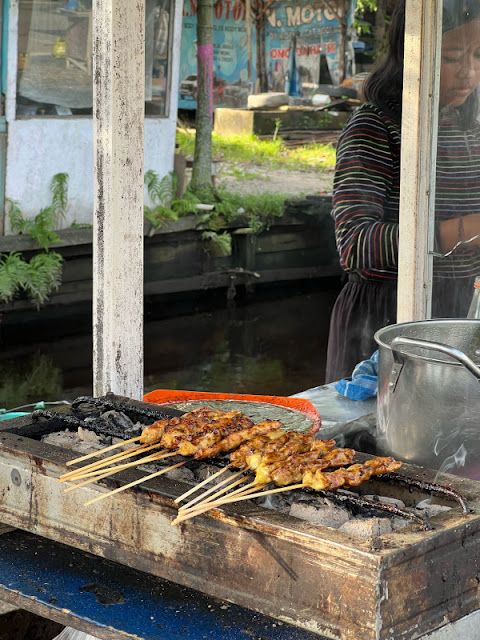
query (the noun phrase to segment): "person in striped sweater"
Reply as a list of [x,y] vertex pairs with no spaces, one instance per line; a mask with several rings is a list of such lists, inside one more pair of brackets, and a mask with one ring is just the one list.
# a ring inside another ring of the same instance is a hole
[[[379,328],[396,322],[400,177],[401,116],[405,15],[405,0],[398,0],[392,18],[389,34],[389,52],[385,61],[367,78],[364,88],[365,103],[353,114],[339,138],[334,184],[333,211],[336,239],[341,267],[349,276],[336,302],[332,313],[327,357],[326,382],[338,380],[351,375],[356,364],[369,358],[376,349],[374,334]],[[470,0],[468,8],[465,0],[444,0],[439,120],[436,176],[435,253],[449,256],[434,258],[433,317],[465,317],[473,291],[473,280],[480,272],[480,239],[456,247],[458,242],[467,240],[480,233],[480,138],[478,86],[480,82],[480,0]]]

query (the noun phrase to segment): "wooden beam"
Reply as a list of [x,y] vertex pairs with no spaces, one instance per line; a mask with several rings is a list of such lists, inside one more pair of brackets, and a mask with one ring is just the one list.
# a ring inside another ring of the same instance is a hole
[[441,46],[441,16],[442,2],[438,0],[406,0],[405,57],[402,117],[402,146],[399,232],[400,236],[397,322],[406,322],[426,319],[431,316],[432,257],[429,253],[433,246],[436,150],[437,142],[439,93],[439,77]]
[[140,400],[143,394],[143,265],[144,131],[145,57],[145,0],[110,0],[93,0],[94,150],[94,207],[93,262],[94,271],[93,318],[94,347],[93,360],[94,395],[102,395],[109,391]]

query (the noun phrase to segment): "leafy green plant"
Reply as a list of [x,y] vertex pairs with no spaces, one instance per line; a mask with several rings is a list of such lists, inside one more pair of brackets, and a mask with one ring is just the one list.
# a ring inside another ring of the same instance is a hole
[[60,173],[53,176],[50,186],[50,190],[52,193],[52,201],[50,205],[42,209],[33,220],[24,218],[17,201],[12,200],[8,200],[10,206],[9,213],[11,227],[13,231],[20,234],[29,233],[39,246],[41,246],[46,252],[54,242],[58,242],[60,239],[58,235],[54,230],[58,225],[60,221],[65,219],[66,213],[68,194],[68,174],[64,173]]
[[0,254],[0,300],[6,303],[10,302],[23,293],[38,307],[45,303],[51,293],[59,288],[62,279],[63,259],[59,253],[49,250],[52,244],[60,240],[59,236],[54,230],[61,220],[65,220],[68,200],[68,173],[59,173],[53,177],[50,186],[52,201],[50,205],[42,209],[33,220],[25,218],[17,201],[8,200],[9,208],[8,212],[12,231],[21,234],[29,234],[44,251],[34,256],[29,262],[19,253]]
[[37,254],[28,263],[18,251],[8,254],[0,254],[0,300],[6,303],[10,302],[24,292],[34,304],[38,308],[46,302],[51,292],[58,289],[62,280],[62,265],[63,259],[61,255],[55,252],[46,252]]
[[28,264],[29,279],[23,283],[22,287],[32,301],[36,304],[37,308],[46,302],[51,292],[58,290],[62,282],[63,264],[63,259],[61,255],[56,252],[48,252],[36,254]]
[[231,255],[232,251],[232,239],[231,234],[227,232],[219,233],[218,232],[209,230],[202,233],[202,240],[206,243],[205,248],[211,254],[218,257],[225,257]]
[[[237,222],[249,228],[251,233],[259,233],[269,228],[274,218],[283,216],[286,195],[268,193],[243,195],[229,192],[223,189],[216,189],[208,188],[197,190],[194,194],[188,189],[182,199],[171,199],[169,209],[176,217],[171,219],[177,219],[181,216],[195,214],[204,226],[203,238],[206,250],[217,256],[226,256],[231,254],[232,241],[230,233],[224,227]],[[172,198],[171,183],[164,178],[160,179],[154,171],[150,170],[146,173],[145,180],[152,201],[165,202]],[[161,225],[162,218],[157,217],[154,211],[146,207],[146,217],[154,224]],[[199,203],[213,205],[213,209],[209,212],[196,208]],[[163,212],[163,204],[160,211]]]
[[160,179],[158,175],[152,170],[147,170],[144,180],[147,187],[148,194],[154,205],[153,208],[145,205],[144,210],[145,216],[151,223],[156,228],[160,227],[167,220],[178,220],[178,213],[171,208],[178,182],[178,177],[173,171]]

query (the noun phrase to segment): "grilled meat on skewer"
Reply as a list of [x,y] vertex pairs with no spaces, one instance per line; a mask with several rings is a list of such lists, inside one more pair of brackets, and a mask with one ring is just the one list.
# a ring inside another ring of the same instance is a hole
[[255,437],[263,435],[266,433],[279,430],[282,424],[279,420],[267,420],[256,424],[249,428],[231,433],[224,438],[219,440],[215,444],[200,447],[194,455],[195,459],[202,459],[216,456],[222,453],[228,452],[238,448],[242,444]]
[[225,412],[221,410],[212,410],[206,407],[202,407],[180,417],[158,421],[144,429],[141,436],[141,442],[148,443],[161,442],[165,447],[173,449],[177,446],[175,438],[183,439],[187,433],[189,435],[202,431],[207,432],[210,428],[221,428],[223,436],[230,432],[229,430],[244,429],[255,424],[251,420],[238,411]]
[[262,464],[270,464],[284,460],[294,454],[311,452],[324,453],[335,447],[335,440],[316,440],[312,435],[295,432],[274,431],[258,438],[250,440],[240,447],[230,455],[230,459],[233,465],[238,468],[247,468],[254,471]]
[[238,411],[225,412],[221,410],[214,411],[207,408],[201,408],[177,418],[171,420],[159,421],[144,430],[142,437],[142,442],[156,442],[165,449],[172,450],[177,449],[179,455],[188,456],[194,456],[198,459],[208,458],[236,448],[246,441],[269,432],[276,431],[282,426],[280,421],[269,420],[256,424],[251,420]]
[[254,467],[249,465],[248,461],[251,456],[261,455],[261,453],[269,442],[277,440],[285,435],[285,431],[279,429],[272,431],[260,436],[255,437],[241,445],[238,449],[234,450],[230,455],[230,460],[234,467],[241,468],[247,467],[252,468]]
[[345,468],[341,468],[331,472],[324,472],[320,469],[314,470],[308,470],[303,477],[302,484],[310,487],[318,491],[326,489],[334,490],[342,486],[357,486],[374,475],[378,475],[398,470],[402,463],[391,457],[378,457],[367,461],[363,464],[355,464]]
[[256,484],[264,484],[274,482],[276,486],[284,486],[301,482],[306,472],[312,470],[322,470],[336,467],[340,467],[352,463],[356,452],[352,449],[333,449],[325,453],[313,452],[297,456],[293,456],[282,463],[270,465],[262,466],[257,469],[256,480]]

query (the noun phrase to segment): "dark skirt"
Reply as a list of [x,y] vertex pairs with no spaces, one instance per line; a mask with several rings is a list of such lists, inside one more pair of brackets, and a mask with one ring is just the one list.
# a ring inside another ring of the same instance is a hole
[[[333,382],[351,376],[353,370],[358,363],[371,357],[378,347],[374,339],[374,334],[381,328],[396,322],[397,295],[397,282],[365,280],[354,274],[349,274],[347,282],[337,299],[332,312],[327,354],[326,375],[326,383]],[[434,280],[433,294],[432,317],[466,317],[473,293],[473,278]]]

